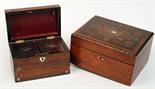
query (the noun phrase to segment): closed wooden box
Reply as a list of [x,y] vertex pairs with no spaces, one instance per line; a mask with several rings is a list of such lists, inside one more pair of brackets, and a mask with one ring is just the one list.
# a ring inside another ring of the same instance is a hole
[[6,21],[7,25],[8,35],[9,44],[13,60],[14,69],[15,81],[17,82],[34,79],[52,76],[64,74],[68,74],[70,70],[69,66],[70,62],[70,58],[69,51],[61,36],[61,22],[60,16],[61,18],[60,11],[60,7],[57,5],[53,5],[51,6],[34,7],[30,8],[14,9],[9,9],[5,11],[6,15]]
[[79,67],[99,75],[103,76],[107,78],[127,85],[131,85],[143,68],[147,62],[149,57],[152,42],[153,38],[153,33],[148,31],[147,31],[134,27],[120,23],[107,19],[97,16],[95,16],[78,30],[72,34],[71,39],[71,62]]

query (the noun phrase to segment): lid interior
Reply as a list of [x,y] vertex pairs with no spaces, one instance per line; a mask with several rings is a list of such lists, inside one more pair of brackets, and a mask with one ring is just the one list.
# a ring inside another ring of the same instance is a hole
[[33,10],[24,11],[14,12],[6,13],[7,24],[9,37],[9,41],[12,41],[24,39],[32,39],[32,38],[48,36],[60,35],[60,13],[59,8],[47,8],[49,9]]

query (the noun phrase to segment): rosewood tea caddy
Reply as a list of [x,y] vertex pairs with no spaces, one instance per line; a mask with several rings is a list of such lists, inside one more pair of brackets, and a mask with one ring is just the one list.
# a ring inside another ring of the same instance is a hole
[[22,81],[47,77],[64,74],[68,74],[70,71],[69,64],[70,66],[70,58],[69,51],[61,36],[61,16],[60,9],[59,5],[53,5],[49,6],[45,6],[28,8],[14,9],[9,9],[5,11],[8,34],[9,45],[11,52],[13,60],[14,69],[15,81],[18,82]]
[[89,21],[75,32],[72,34],[71,39],[71,62],[81,68],[89,71],[112,80],[128,85],[131,85],[143,68],[147,62],[149,57],[152,42],[153,38],[153,33],[148,31],[143,30],[138,28],[127,25],[114,21],[104,18],[97,16],[95,16]]

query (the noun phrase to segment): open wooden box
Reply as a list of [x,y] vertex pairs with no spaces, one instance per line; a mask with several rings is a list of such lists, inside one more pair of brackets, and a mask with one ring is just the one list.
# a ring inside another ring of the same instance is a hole
[[28,80],[45,77],[58,75],[63,74],[68,74],[70,69],[69,67],[70,63],[69,59],[70,59],[69,55],[69,51],[61,36],[61,20],[60,9],[59,5],[54,5],[50,6],[35,7],[29,8],[13,9],[9,9],[5,11],[6,15],[6,19],[8,34],[9,45],[13,59],[15,78],[16,82],[18,82]]

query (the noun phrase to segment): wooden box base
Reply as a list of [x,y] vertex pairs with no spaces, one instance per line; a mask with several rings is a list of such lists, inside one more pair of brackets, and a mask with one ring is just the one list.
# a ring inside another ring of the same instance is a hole
[[[150,39],[143,48],[139,55],[136,56],[135,59],[136,60],[135,65],[132,65],[119,61],[118,60],[102,54],[98,53],[95,52],[89,49],[83,47],[79,45],[75,44],[74,43],[73,41],[78,42],[73,39],[75,38],[73,37],[72,36],[71,52],[71,62],[80,68],[84,69],[91,72],[107,78],[130,86],[134,81],[139,74],[141,72],[148,60],[151,47],[153,37],[150,38]],[[82,39],[78,41],[79,42],[82,42],[83,39]],[[87,44],[86,42],[85,44]],[[134,60],[133,58],[132,60]]]
[[[130,85],[132,73],[133,71],[133,66],[120,62],[112,58],[108,57],[104,55],[98,54],[94,52],[84,48],[76,46],[77,45],[72,45],[72,54],[71,59],[73,60],[71,60],[73,64],[77,65],[79,67],[94,73],[105,77],[116,81],[122,83],[129,85]],[[81,52],[78,56],[77,53],[78,53]]]
[[17,44],[18,43],[10,43],[11,52],[13,57],[14,68],[15,78],[16,82],[17,82],[34,79],[51,76],[59,75],[64,74],[68,74],[69,72],[69,51],[62,39],[61,37],[55,37],[57,38],[49,39],[39,39],[27,41],[26,42]]
[[123,24],[110,20],[101,17],[95,16],[78,30],[72,34],[71,41],[71,62],[77,66],[81,68],[94,73],[102,76],[115,81],[122,83],[126,85],[131,85],[142,70],[146,64],[148,60],[151,48],[151,46],[153,39],[153,33],[127,25]]

